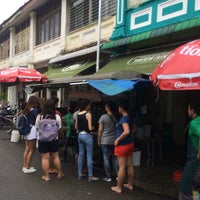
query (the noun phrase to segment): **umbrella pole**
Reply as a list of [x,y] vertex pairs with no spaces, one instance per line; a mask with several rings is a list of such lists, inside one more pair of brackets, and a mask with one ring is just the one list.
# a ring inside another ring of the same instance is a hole
[[160,94],[159,93],[159,89],[160,88],[156,87],[156,98],[155,102],[157,103],[159,99]]

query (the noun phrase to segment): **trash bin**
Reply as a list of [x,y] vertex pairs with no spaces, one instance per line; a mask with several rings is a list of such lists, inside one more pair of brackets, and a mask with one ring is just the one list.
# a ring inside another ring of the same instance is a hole
[[141,150],[134,150],[133,155],[133,166],[140,166],[141,164]]
[[17,143],[18,142],[20,141],[20,135],[18,131],[19,130],[12,130],[11,137],[10,141],[13,142]]

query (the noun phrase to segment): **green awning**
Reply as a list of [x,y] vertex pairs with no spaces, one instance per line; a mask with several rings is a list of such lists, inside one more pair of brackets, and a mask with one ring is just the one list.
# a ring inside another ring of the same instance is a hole
[[148,39],[154,38],[165,35],[181,31],[192,28],[200,26],[200,18],[196,18],[175,24],[174,24],[161,28],[150,31],[144,32],[133,36],[120,39],[107,42],[102,45],[102,49],[107,49],[117,47],[123,45],[129,44],[141,41]]
[[113,72],[122,71],[131,71],[138,72],[142,74],[146,74],[149,75],[162,60],[168,55],[170,51],[166,52],[162,52],[147,54],[142,54],[138,55],[134,54],[130,55],[122,56],[117,57],[112,60],[105,66],[96,73],[96,74],[100,74]]
[[49,80],[58,78],[73,77],[86,70],[87,69],[96,65],[96,61],[84,61],[86,62],[75,63],[70,65],[59,67],[50,67],[50,68],[45,74],[48,78]]

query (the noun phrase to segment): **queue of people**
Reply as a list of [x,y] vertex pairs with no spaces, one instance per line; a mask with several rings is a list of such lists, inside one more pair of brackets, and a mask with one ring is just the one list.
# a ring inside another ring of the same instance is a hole
[[[91,102],[87,99],[83,99],[79,102],[78,107],[73,114],[70,109],[67,115],[62,116],[57,110],[57,104],[59,99],[57,97],[42,101],[42,106],[40,100],[34,96],[30,96],[23,112],[29,117],[32,128],[30,132],[24,138],[25,144],[23,168],[22,169],[25,174],[37,172],[35,168],[30,165],[36,148],[36,141],[38,138],[38,149],[41,156],[41,164],[43,172],[42,180],[47,182],[50,181],[50,174],[53,167],[55,173],[57,173],[57,179],[62,179],[64,175],[61,164],[61,160],[59,156],[59,138],[58,136],[50,142],[40,140],[39,134],[40,132],[40,126],[41,120],[49,116],[49,119],[55,120],[58,126],[58,131],[62,126],[64,120],[66,123],[66,140],[64,146],[64,153],[63,155],[64,161],[67,161],[67,154],[68,138],[74,125],[75,141],[74,146],[76,147],[77,159],[77,175],[79,180],[86,178],[86,175],[89,182],[97,181],[100,179],[94,176],[93,171],[93,148],[94,144],[93,133],[95,130],[93,113],[91,109]],[[134,173],[132,157],[133,149],[134,149],[133,138],[132,122],[129,116],[127,104],[126,102],[120,102],[118,109],[113,102],[106,102],[105,107],[105,113],[100,116],[98,120],[98,145],[102,151],[104,168],[106,176],[102,179],[108,183],[114,179],[117,180],[117,185],[112,187],[111,190],[117,193],[122,193],[124,187],[130,190],[133,190],[133,183]],[[83,169],[85,161],[88,175],[87,176]],[[124,184],[126,173],[127,171],[128,178],[128,182]],[[116,113],[120,114],[120,118],[117,117]],[[74,123],[70,122],[73,118]],[[111,158],[112,163],[109,162]]]

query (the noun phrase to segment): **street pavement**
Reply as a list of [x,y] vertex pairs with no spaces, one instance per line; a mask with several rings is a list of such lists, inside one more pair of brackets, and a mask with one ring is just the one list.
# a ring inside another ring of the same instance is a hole
[[[63,171],[65,175],[64,179],[60,180],[56,180],[55,175],[51,175],[52,182],[45,182],[41,180],[42,172],[41,167],[40,156],[37,150],[33,159],[32,166],[37,167],[37,172],[33,174],[25,174],[21,171],[22,167],[22,158],[24,147],[23,141],[16,143],[10,142],[10,135],[4,131],[0,131],[0,154],[1,162],[0,181],[0,200],[46,200],[44,199],[53,200],[107,200],[105,199],[114,200],[134,200],[173,200],[172,198],[164,196],[157,195],[139,188],[135,187],[133,192],[126,189],[124,189],[123,194],[116,194],[111,191],[110,187],[116,184],[116,181],[110,182],[108,183],[101,180],[94,182],[88,182],[87,179],[82,180],[78,180],[76,172],[73,168],[73,164],[71,160],[67,163],[62,163]],[[104,173],[96,169],[94,175],[98,176],[102,178]]]

